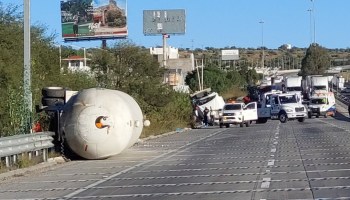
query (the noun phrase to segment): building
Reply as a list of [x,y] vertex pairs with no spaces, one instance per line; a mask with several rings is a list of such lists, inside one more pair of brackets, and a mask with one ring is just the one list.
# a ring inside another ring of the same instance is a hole
[[[69,58],[63,59],[61,60],[64,61],[68,61],[68,71],[73,72],[90,72],[91,69],[90,68],[86,63],[92,59],[86,58],[85,58],[75,55],[72,56],[67,57]],[[63,71],[63,69],[60,70]]]
[[[194,57],[193,53],[189,53],[181,55],[179,53],[177,48],[172,47],[168,46],[166,52],[167,56],[166,57],[166,64],[165,68],[167,69],[163,77],[163,82],[168,84],[173,87],[173,89],[183,92],[189,92],[189,88],[185,83],[185,79],[188,73],[189,72],[193,71],[195,69],[194,64]],[[163,48],[150,48],[150,54],[155,56],[162,67],[163,65]]]

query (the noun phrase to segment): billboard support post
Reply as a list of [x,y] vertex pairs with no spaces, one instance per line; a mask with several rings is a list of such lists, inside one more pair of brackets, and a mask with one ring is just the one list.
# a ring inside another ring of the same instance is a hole
[[102,49],[106,49],[107,47],[107,43],[105,39],[103,39],[102,42]]
[[167,38],[167,34],[163,34],[162,37],[163,35],[163,67],[166,67],[167,63],[167,40],[166,42]]

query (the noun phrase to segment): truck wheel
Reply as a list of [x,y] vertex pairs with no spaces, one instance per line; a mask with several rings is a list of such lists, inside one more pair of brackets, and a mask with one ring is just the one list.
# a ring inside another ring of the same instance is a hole
[[305,120],[305,118],[303,116],[302,118],[298,118],[299,123],[300,122],[304,122]]
[[230,126],[230,124],[226,124],[226,128],[229,128]]
[[221,122],[219,125],[220,128],[223,128],[223,124]]
[[60,98],[48,98],[44,97],[43,96],[42,101],[43,106],[60,106],[64,105],[64,99]]
[[312,118],[312,117],[311,113],[308,113],[308,117],[309,119]]
[[248,122],[250,121],[246,122],[246,127],[249,127],[250,126],[250,122]]
[[319,114],[318,115],[317,113],[316,118],[319,118]]
[[324,118],[327,118],[327,114],[326,115],[325,113]]
[[280,113],[279,115],[279,119],[281,123],[286,123],[288,119],[288,118],[286,113]]
[[244,127],[244,123],[242,123],[244,122],[240,123],[240,127]]
[[55,98],[64,98],[65,96],[65,89],[61,87],[44,87],[46,88],[42,88],[42,93],[43,97],[48,98],[46,97]]

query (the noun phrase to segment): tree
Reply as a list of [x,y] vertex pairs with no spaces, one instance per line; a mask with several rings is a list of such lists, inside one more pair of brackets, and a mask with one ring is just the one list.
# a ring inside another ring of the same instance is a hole
[[311,75],[318,75],[322,74],[329,68],[331,63],[331,59],[326,49],[322,47],[317,44],[311,44],[307,50],[305,56],[302,60],[302,65],[301,70],[298,74],[304,76]]

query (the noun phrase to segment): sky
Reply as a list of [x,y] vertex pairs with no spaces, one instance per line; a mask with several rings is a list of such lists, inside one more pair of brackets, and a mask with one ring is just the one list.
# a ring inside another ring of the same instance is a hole
[[[162,36],[143,36],[143,10],[153,10],[184,9],[186,13],[186,33],[182,35],[171,35],[168,41],[168,45],[178,48],[188,48],[192,49],[209,47],[222,48],[234,46],[241,48],[257,48],[263,45],[270,49],[275,49],[284,44],[290,44],[296,47],[308,47],[312,40],[326,48],[350,48],[349,22],[350,16],[350,0],[344,0],[231,0],[127,0],[127,11],[128,39],[137,45],[147,47],[162,46]],[[79,42],[64,43],[61,34],[60,9],[60,0],[31,0],[31,24],[47,26],[47,34],[57,33],[56,43],[58,44],[89,48],[90,47],[101,47],[101,41]],[[9,4],[19,5],[23,12],[23,0],[0,0],[5,6]],[[108,40],[108,46],[114,43],[118,40]],[[307,11],[313,8],[313,12]]]

